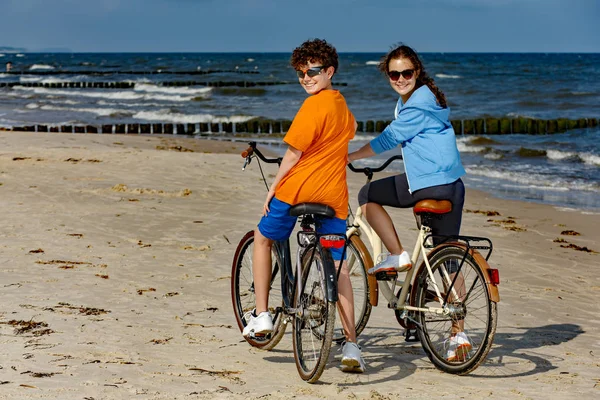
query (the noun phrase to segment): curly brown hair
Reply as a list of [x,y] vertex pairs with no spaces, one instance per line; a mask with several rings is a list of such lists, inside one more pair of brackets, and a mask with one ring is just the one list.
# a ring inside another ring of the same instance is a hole
[[297,70],[302,68],[310,62],[315,63],[321,63],[325,67],[333,66],[335,70],[334,73],[338,71],[338,55],[336,49],[325,40],[321,39],[306,40],[302,45],[294,49],[290,61],[290,65]]
[[392,59],[405,58],[411,61],[418,75],[416,85],[417,89],[418,88],[424,85],[428,86],[429,88],[436,97],[439,104],[442,108],[447,108],[447,102],[444,94],[437,86],[432,78],[426,72],[422,62],[416,52],[410,47],[401,43],[391,50],[384,56],[382,58],[378,66],[379,70],[387,77],[389,64]]

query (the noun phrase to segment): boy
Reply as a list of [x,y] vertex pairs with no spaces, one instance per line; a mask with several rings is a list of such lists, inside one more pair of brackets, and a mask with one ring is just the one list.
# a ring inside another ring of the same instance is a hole
[[[288,215],[292,205],[304,202],[324,203],[335,209],[336,213],[334,218],[323,220],[319,233],[345,233],[348,202],[346,175],[348,144],[356,132],[357,124],[342,95],[332,88],[332,78],[338,68],[338,56],[335,48],[324,40],[314,39],[305,42],[294,50],[290,62],[297,74],[300,84],[310,96],[304,102],[294,119],[284,139],[288,147],[276,176],[267,195],[263,208],[263,216],[259,223],[254,235],[253,269],[256,304],[255,310],[243,332],[243,336],[270,333],[273,328],[272,317],[268,311],[268,298],[271,273],[271,248],[273,241],[289,239],[297,219]],[[340,313],[347,341],[343,347],[342,370],[348,372],[364,372],[364,363],[361,357],[360,349],[356,343],[352,288],[346,264],[341,262],[341,249],[332,249],[333,259],[344,265],[338,283]]]

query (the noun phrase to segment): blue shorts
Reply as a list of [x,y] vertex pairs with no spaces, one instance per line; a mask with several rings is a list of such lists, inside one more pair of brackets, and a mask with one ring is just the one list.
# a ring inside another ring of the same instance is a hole
[[[262,217],[258,225],[258,228],[262,235],[269,239],[276,241],[283,241],[288,239],[292,233],[298,217],[289,216],[290,205],[281,201],[274,197],[271,201],[269,207],[270,210],[267,215]],[[345,234],[346,230],[346,221],[336,217],[331,218],[324,218],[320,219],[320,225],[317,229],[317,232],[323,234]],[[343,247],[341,248],[331,248],[331,252],[334,260],[340,260],[342,255]]]

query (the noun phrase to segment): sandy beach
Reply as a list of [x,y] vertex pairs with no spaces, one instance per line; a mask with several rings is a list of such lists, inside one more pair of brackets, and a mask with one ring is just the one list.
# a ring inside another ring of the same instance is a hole
[[[463,377],[442,373],[433,366],[418,343],[405,343],[401,328],[381,298],[359,340],[367,366],[365,375],[345,374],[339,368],[340,351],[334,347],[329,363],[318,384],[308,385],[298,377],[293,357],[291,328],[276,349],[267,353],[250,347],[241,336],[234,319],[230,299],[230,274],[232,257],[240,237],[257,223],[266,192],[255,163],[242,173],[240,152],[246,144],[152,136],[0,132],[0,207],[3,211],[0,233],[0,399],[418,399],[422,398],[591,399],[600,397],[600,214],[495,198],[475,190],[468,189],[462,233],[490,237],[495,245],[489,264],[501,271],[499,318],[494,345],[486,362],[471,374]],[[411,210],[391,210],[404,245],[414,245],[415,225]],[[349,173],[351,197],[353,203],[365,177]],[[276,172],[272,166],[265,167],[268,174]]]

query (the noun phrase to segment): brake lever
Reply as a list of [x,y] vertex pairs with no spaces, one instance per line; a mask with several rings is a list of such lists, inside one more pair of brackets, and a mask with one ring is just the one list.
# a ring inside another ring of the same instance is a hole
[[242,168],[242,171],[245,171],[245,169],[251,162],[252,158],[253,157],[250,156],[246,157],[246,160]]

